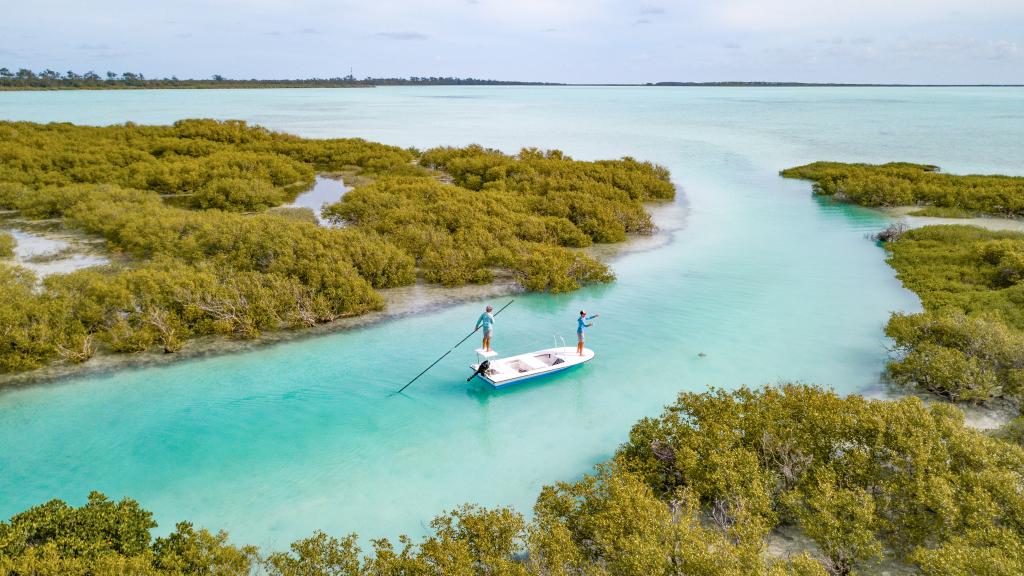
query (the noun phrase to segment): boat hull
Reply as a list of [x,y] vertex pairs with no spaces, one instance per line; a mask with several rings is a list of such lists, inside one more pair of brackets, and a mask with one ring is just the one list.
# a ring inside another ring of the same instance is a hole
[[[594,358],[595,354],[592,350],[585,348],[582,356],[578,355],[575,348],[565,347],[559,347],[542,350],[496,360],[490,361],[490,369],[476,375],[495,389],[502,388],[543,377],[559,373],[580,366]],[[473,370],[478,370],[480,363],[470,365]]]

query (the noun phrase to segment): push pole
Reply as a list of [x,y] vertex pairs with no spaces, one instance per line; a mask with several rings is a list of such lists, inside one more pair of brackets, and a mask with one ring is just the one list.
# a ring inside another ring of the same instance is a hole
[[[400,394],[407,388],[454,350],[477,332],[480,328],[476,328],[432,363],[420,373],[401,388],[392,394]],[[513,303],[513,299],[494,314],[496,316]]]

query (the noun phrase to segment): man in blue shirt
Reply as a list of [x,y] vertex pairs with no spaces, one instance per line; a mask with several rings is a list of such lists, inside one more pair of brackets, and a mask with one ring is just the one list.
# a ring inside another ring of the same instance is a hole
[[492,332],[492,328],[495,321],[494,317],[492,313],[494,307],[488,305],[484,313],[481,314],[477,321],[475,330],[478,329],[483,328],[483,336],[482,349],[485,351],[490,351],[490,343]]
[[598,314],[588,317],[587,316],[585,311],[581,310],[578,320],[577,334],[578,336],[577,353],[581,356],[583,356],[584,341],[584,334],[585,328],[593,326],[593,323],[587,323],[587,321],[597,318]]

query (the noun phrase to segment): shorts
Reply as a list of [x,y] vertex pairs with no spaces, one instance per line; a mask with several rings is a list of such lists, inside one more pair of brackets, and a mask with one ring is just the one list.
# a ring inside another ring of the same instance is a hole
[[584,342],[584,334],[581,330],[581,332],[577,332],[578,340],[580,342]]
[[483,337],[486,338],[490,338],[492,334],[492,329],[485,329],[483,332]]

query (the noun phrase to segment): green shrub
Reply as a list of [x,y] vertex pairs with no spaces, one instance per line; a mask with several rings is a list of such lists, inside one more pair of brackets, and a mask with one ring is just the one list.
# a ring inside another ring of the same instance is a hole
[[971,226],[947,226],[926,227],[908,231],[895,242],[886,243],[890,262],[905,285],[919,295],[927,312],[917,314],[893,314],[885,331],[896,343],[896,358],[890,363],[889,374],[897,383],[913,385],[955,401],[982,402],[999,397],[1017,401],[1024,398],[1024,302],[1024,234],[1013,232],[994,232]]
[[436,148],[423,153],[422,164],[448,172],[455,181],[449,185],[430,177],[381,177],[346,194],[340,202],[328,207],[324,213],[329,219],[361,229],[370,229],[391,240],[415,257],[426,281],[449,286],[492,280],[491,268],[510,268],[528,290],[560,292],[573,290],[586,283],[611,281],[614,277],[605,265],[570,249],[595,243],[623,241],[628,233],[645,234],[654,230],[642,202],[673,198],[674,190],[664,169],[626,158],[620,161],[577,162],[556,151],[542,152],[528,149],[513,157],[475,146],[464,148]]
[[237,548],[229,544],[225,532],[214,535],[204,530],[195,531],[189,523],[180,523],[169,536],[151,541],[150,530],[156,526],[151,513],[142,509],[134,500],[126,499],[115,503],[94,491],[82,507],[74,508],[59,500],[54,500],[16,515],[7,522],[0,523],[0,573],[16,575],[63,576],[112,576],[124,574],[162,576],[182,574],[201,574],[248,575],[255,564],[257,550],[253,547]]
[[783,177],[813,180],[815,193],[829,196],[867,206],[928,205],[922,215],[945,217],[963,217],[979,213],[1013,216],[1024,216],[1024,177],[971,175],[963,176],[939,173],[937,166],[903,163],[891,163],[878,165],[829,162],[816,162],[810,164],[780,171]]
[[8,232],[0,231],[0,258],[9,258],[14,256],[15,247],[18,245],[13,235]]
[[0,264],[0,291],[4,296],[0,301],[0,326],[5,327],[0,333],[0,371],[11,372],[36,368],[57,353],[58,335],[62,321],[58,306],[52,306],[48,297],[37,295],[34,289],[36,280],[34,274],[23,268]]
[[1022,392],[1017,381],[1017,371],[1024,367],[1024,335],[1008,327],[997,318],[969,317],[955,309],[907,315],[894,313],[885,332],[895,341],[898,358],[889,364],[890,375],[898,383],[916,386],[954,401],[981,402],[1004,396],[1016,397]]
[[962,574],[980,558],[1020,560],[1020,544],[1024,529],[1024,500],[1017,489],[1024,478],[1024,450],[965,427],[961,411],[944,403],[928,407],[913,396],[894,401],[871,401],[854,395],[844,398],[812,387],[788,385],[756,391],[685,393],[657,419],[645,419],[635,426],[615,460],[617,468],[641,478],[660,499],[669,500],[683,494],[699,503],[716,525],[757,535],[783,523],[797,526],[816,543],[831,574],[845,574],[885,557],[912,563],[932,574]]
[[194,203],[198,208],[208,209],[212,208],[231,211],[249,212],[260,211],[276,206],[284,201],[284,195],[280,190],[275,188],[268,182],[263,180],[232,178],[219,178],[211,181],[198,191],[193,198]]

